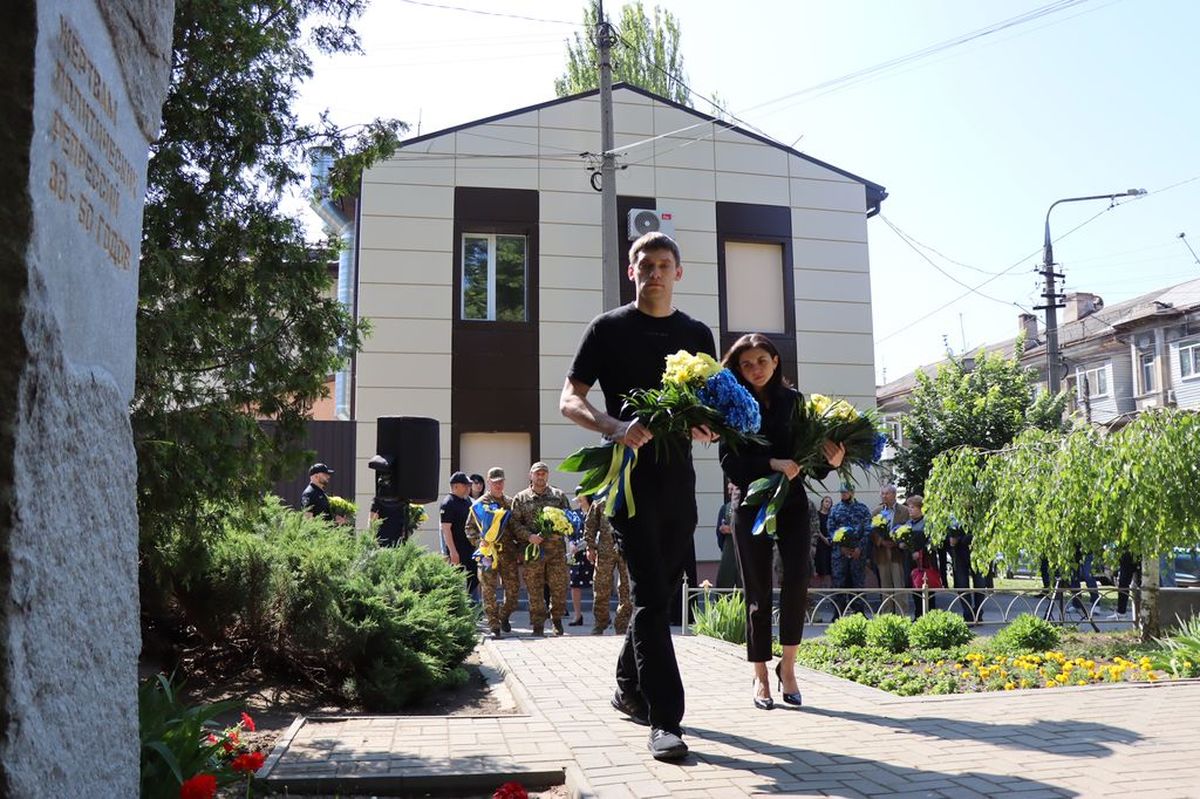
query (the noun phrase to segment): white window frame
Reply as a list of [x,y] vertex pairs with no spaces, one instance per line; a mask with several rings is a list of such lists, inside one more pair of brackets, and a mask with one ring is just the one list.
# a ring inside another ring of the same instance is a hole
[[[1108,381],[1107,364],[1101,366],[1077,370],[1077,388],[1080,399],[1084,397],[1085,384],[1088,391],[1088,399],[1102,399],[1110,396]],[[1095,390],[1101,375],[1103,376],[1104,390],[1100,391]]]
[[[1142,394],[1147,394],[1157,390],[1157,357],[1155,353],[1151,352],[1140,352],[1138,356],[1138,377]],[[1146,379],[1147,373],[1147,369],[1149,369],[1150,380]]]
[[[460,260],[458,267],[460,274],[460,302],[459,319],[469,322],[496,322],[496,271],[497,241],[498,237],[519,238],[524,241],[524,260],[522,286],[525,296],[523,304],[524,318],[521,322],[529,322],[528,300],[529,301],[528,287],[529,265],[528,236],[518,233],[483,233],[463,232],[461,239]],[[465,314],[465,294],[467,286],[465,276],[465,263],[466,243],[467,239],[483,239],[487,241],[488,249],[487,272],[487,319],[468,318]],[[503,320],[510,323],[515,320]]]
[[[1199,340],[1181,344],[1178,347],[1180,379],[1187,381],[1200,379],[1200,344]],[[1187,371],[1185,373],[1185,363]]]

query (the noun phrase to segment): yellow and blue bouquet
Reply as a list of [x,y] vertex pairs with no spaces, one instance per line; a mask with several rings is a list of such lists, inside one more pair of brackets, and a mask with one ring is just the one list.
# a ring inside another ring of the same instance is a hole
[[471,511],[482,533],[478,547],[473,555],[480,568],[486,571],[497,568],[497,557],[502,545],[500,539],[504,523],[509,511],[498,503],[480,498],[473,503]]
[[848,535],[851,529],[847,526],[842,526],[835,530],[832,536],[832,544],[838,546],[849,546]]
[[[636,389],[625,396],[623,411],[636,417],[652,434],[656,455],[666,459],[673,455],[682,456],[690,446],[692,428],[706,426],[733,449],[747,442],[766,443],[758,434],[761,423],[761,414],[757,401],[731,372],[706,353],[695,354],[681,350],[667,357],[660,387],[651,389]],[[593,496],[594,501],[604,501],[605,513],[611,517],[624,505],[630,518],[637,513],[629,481],[637,460],[637,451],[622,444],[612,443],[578,450],[561,463],[560,470],[568,472],[583,472],[580,491]]]
[[904,548],[911,548],[913,540],[913,530],[910,524],[904,524],[895,528],[891,533],[892,540]]
[[422,525],[428,519],[428,515],[423,505],[410,503],[405,510],[405,515],[403,520],[403,524],[405,533],[410,535]]
[[[806,477],[824,478],[831,470],[823,450],[824,441],[843,444],[846,448],[844,459],[836,471],[843,481],[852,482],[851,467],[867,468],[878,464],[886,440],[875,412],[858,410],[845,400],[814,394],[809,399],[799,398],[793,411],[792,430],[792,457]],[[790,491],[790,482],[781,474],[775,473],[751,483],[742,504],[747,507],[761,507],[752,528],[752,534],[775,534],[777,517]]]

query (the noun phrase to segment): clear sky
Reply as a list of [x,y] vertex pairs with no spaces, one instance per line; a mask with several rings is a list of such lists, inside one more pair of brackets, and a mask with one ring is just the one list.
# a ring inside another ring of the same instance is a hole
[[[938,251],[925,253],[950,276],[972,287],[1013,266],[978,290],[995,299],[980,298],[935,269],[878,217],[869,222],[877,380],[892,379],[943,356],[947,342],[955,352],[1015,335],[1020,308],[1040,304],[1036,279],[1046,209],[1055,199],[1144,188],[1151,194],[1102,214],[1054,245],[1069,290],[1093,291],[1110,304],[1200,275],[1200,268],[1178,233],[1200,251],[1200,111],[1195,90],[1200,73],[1200,4],[1186,0],[1086,0],[1034,21],[877,74],[854,85],[756,106],[1047,5],[1051,0],[1012,2],[973,0],[742,0],[668,0],[659,3],[679,17],[688,83],[700,94],[719,93],[734,113],[778,140],[888,188],[882,215],[915,240]],[[395,116],[425,133],[553,98],[553,79],[562,73],[570,25],[486,15],[395,0],[376,0],[359,25],[366,55],[316,59],[316,76],[304,89],[300,110],[305,119],[328,107],[339,124]],[[575,0],[428,0],[442,5],[552,20],[581,22],[583,2]],[[1103,201],[1058,206],[1050,221],[1055,239],[1108,207]]]

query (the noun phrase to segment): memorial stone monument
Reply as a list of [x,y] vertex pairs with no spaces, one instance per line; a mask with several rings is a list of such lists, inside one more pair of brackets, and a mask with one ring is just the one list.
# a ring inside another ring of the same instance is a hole
[[135,374],[135,323],[142,216],[148,146],[157,134],[170,72],[174,0],[10,0],[0,30],[0,173],[6,194],[0,204],[0,620],[0,797],[135,797],[138,791],[137,660],[140,647],[137,576],[136,464],[128,415]]

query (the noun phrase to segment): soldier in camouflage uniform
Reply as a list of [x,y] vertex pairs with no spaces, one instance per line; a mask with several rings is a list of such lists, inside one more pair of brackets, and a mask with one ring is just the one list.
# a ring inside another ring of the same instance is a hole
[[582,493],[579,497],[581,508],[585,511],[584,536],[587,546],[587,557],[595,566],[593,581],[593,609],[595,622],[592,631],[592,635],[602,635],[609,624],[609,607],[613,584],[614,569],[617,573],[619,598],[614,630],[619,635],[625,635],[632,612],[629,577],[625,561],[616,547],[612,529],[601,503],[593,504],[591,496]]
[[[831,537],[842,527],[849,528],[843,544],[833,546],[831,555],[833,584],[835,588],[853,589],[859,593],[864,586],[866,562],[871,557],[871,513],[868,507],[854,498],[854,486],[844,482],[840,487],[840,502],[835,503],[830,512],[828,526]],[[847,605],[852,604],[864,612],[862,599],[848,594],[839,594],[834,598],[838,614],[847,612]]]
[[[486,568],[481,558],[477,559],[479,563],[478,573],[486,621],[493,638],[501,638],[503,632],[510,632],[509,618],[516,607],[519,589],[518,564],[519,547],[510,531],[510,518],[505,516],[499,537],[494,543],[495,551],[490,568]],[[482,520],[483,514],[478,513],[477,508],[496,506],[511,511],[512,500],[504,494],[504,471],[497,466],[488,471],[487,492],[474,502],[466,526],[466,533],[472,545],[478,548],[484,532]],[[497,606],[496,589],[499,581],[503,581],[504,601],[502,610]]]
[[568,575],[565,538],[560,535],[544,537],[538,532],[542,508],[554,507],[570,511],[570,500],[564,492],[549,485],[549,467],[540,461],[532,465],[530,472],[531,487],[522,491],[514,498],[512,508],[511,531],[521,547],[525,548],[532,544],[540,546],[541,557],[526,555],[524,569],[533,636],[543,636],[547,613],[542,585],[548,584],[550,591],[550,615],[556,635],[563,635],[562,617],[566,609]]

